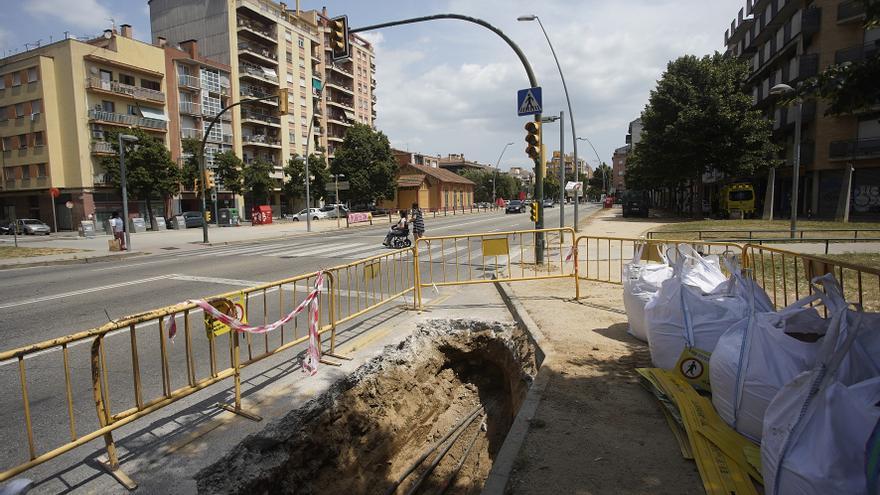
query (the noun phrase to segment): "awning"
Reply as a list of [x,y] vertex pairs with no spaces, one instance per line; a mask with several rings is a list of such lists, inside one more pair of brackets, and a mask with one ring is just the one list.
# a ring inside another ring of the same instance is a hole
[[345,109],[344,113],[346,117],[347,118],[353,121],[356,120],[356,117],[354,113],[346,110]]
[[141,114],[144,118],[157,119],[155,120],[169,121],[168,117],[164,114],[163,110],[140,106],[140,110]]
[[320,79],[315,78],[314,77],[312,81],[313,85],[313,89],[318,90],[320,91],[322,88],[322,83]]
[[265,67],[261,67],[264,73],[272,78],[277,78],[277,74],[274,69]]

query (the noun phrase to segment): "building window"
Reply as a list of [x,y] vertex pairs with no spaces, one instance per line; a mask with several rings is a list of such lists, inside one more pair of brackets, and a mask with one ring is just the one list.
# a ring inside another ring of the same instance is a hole
[[286,60],[288,64],[292,64],[293,62],[293,53],[290,51],[286,51]]
[[6,120],[8,119],[7,112],[7,108],[9,107],[0,107],[0,121]]
[[32,67],[27,70],[27,79],[29,83],[36,82],[38,79],[38,74],[37,69],[36,67]]
[[143,88],[150,89],[156,91],[160,91],[161,89],[161,83],[159,82],[145,79],[141,79],[141,87]]
[[306,88],[306,81],[304,77],[300,77],[300,87]]
[[13,144],[12,139],[14,139],[11,136],[7,137],[3,137],[2,140],[3,150],[6,151],[11,151],[13,148]]
[[127,105],[127,114],[130,115],[135,116],[139,116],[140,114],[138,107],[135,105]]
[[40,147],[44,145],[43,131],[39,131],[41,132],[36,132],[33,134],[34,138],[34,146],[36,147]]
[[19,168],[21,168],[21,178],[24,180],[29,180],[30,178],[30,166],[26,165]]
[[298,44],[299,48],[304,48],[305,46],[305,42],[303,37],[301,35],[298,39]]
[[125,74],[119,74],[119,82],[128,85],[133,86],[137,83],[135,83],[135,79],[133,76]]
[[104,112],[115,113],[115,106],[114,102],[110,101],[102,100],[101,105],[102,109]]
[[6,85],[6,76],[4,75],[0,75],[0,90],[1,90],[5,89]]
[[12,75],[12,85],[13,87],[22,85],[21,84],[21,73],[19,72],[13,72]]
[[291,145],[295,144],[296,140],[295,135],[295,131],[289,131],[289,141]]
[[288,30],[286,30],[285,33],[285,40],[292,43],[292,32]]
[[47,169],[46,164],[37,164],[37,177],[39,178],[43,178],[47,177]]
[[27,149],[28,146],[27,141],[27,135],[25,134],[20,134],[22,135],[18,135],[18,139],[19,149]]
[[41,112],[41,100],[34,100],[32,101],[31,102],[31,113],[34,114],[40,114]]
[[302,58],[300,58],[299,61],[299,65],[301,68],[305,68],[305,60]]
[[288,72],[287,75],[287,81],[289,84],[293,84],[294,82],[294,77],[292,72]]
[[15,179],[15,169],[14,167],[10,167],[5,169],[4,168],[4,172],[5,180],[10,181],[14,181]]
[[19,103],[15,105],[16,117],[17,118],[22,118],[24,115],[24,105],[23,103]]
[[201,78],[201,82],[202,88],[212,92],[219,93],[220,91],[220,76],[219,71],[201,68],[200,74]]

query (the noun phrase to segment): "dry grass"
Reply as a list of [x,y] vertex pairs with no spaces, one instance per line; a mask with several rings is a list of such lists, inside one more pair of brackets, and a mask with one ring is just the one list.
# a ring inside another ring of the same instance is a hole
[[66,248],[34,248],[7,246],[0,246],[0,259],[9,259],[16,258],[35,257],[79,252],[82,250]]
[[[764,239],[771,238],[788,238],[790,225],[788,220],[775,221],[751,220],[703,220],[696,221],[670,223],[654,229],[656,238],[697,239],[700,235],[695,232],[690,232],[678,234],[670,234],[675,231],[690,230],[716,231],[716,233],[703,234],[702,239],[748,239],[749,231],[776,230],[782,231],[769,233],[760,232],[753,232],[751,237]],[[798,221],[798,230],[812,230],[803,234],[804,238],[822,239],[827,238],[849,238],[853,236],[853,232],[835,232],[821,229],[880,229],[880,222],[843,222],[821,221]],[[867,232],[860,233],[859,237],[880,238],[880,232]]]

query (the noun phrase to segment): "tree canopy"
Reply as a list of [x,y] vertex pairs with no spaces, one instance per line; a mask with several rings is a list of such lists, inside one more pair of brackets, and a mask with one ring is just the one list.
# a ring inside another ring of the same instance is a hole
[[235,155],[231,150],[215,155],[214,160],[214,168],[216,176],[222,184],[224,189],[235,195],[241,195],[243,191],[243,175],[242,170],[244,165],[241,159]]
[[272,164],[262,159],[258,159],[244,168],[243,175],[244,189],[251,194],[254,205],[259,205],[268,204],[269,200],[269,194],[275,184],[271,177],[272,168]]
[[[752,98],[742,91],[742,84],[749,73],[745,61],[717,54],[701,58],[684,56],[670,62],[650,97],[642,116],[643,131],[640,142],[635,146],[630,159],[627,176],[627,188],[646,189],[665,186],[677,188],[688,181],[699,184],[704,173],[714,170],[730,175],[751,175],[757,170],[771,165],[778,147],[771,143],[771,123],[757,110],[752,109]],[[694,197],[695,213],[701,214],[702,188],[697,187]]]
[[[126,183],[129,199],[140,199],[146,201],[147,215],[152,229],[153,227],[152,199],[163,199],[178,192],[181,179],[181,169],[173,162],[169,151],[162,140],[151,135],[140,129],[126,129],[126,133],[138,138],[138,142],[127,144],[125,153],[126,173]],[[118,131],[106,131],[106,138],[117,154],[102,159],[106,180],[115,187],[121,188],[121,175],[118,142]]]
[[356,123],[347,130],[343,143],[336,148],[331,165],[332,173],[345,175],[345,179],[350,185],[349,195],[352,200],[358,202],[370,202],[393,198],[396,190],[396,178],[399,167],[393,157],[387,136],[379,131],[375,131],[368,125]]
[[[463,170],[460,175],[470,180],[475,183],[474,192],[474,202],[492,202],[493,182],[496,174],[494,171],[476,170]],[[517,180],[508,174],[503,172],[497,172],[497,183],[495,186],[495,198],[515,198],[519,190],[519,185]]]
[[183,153],[186,157],[183,162],[181,170],[181,181],[185,190],[194,191],[195,180],[199,177],[200,168],[201,144],[199,140],[191,138],[184,138],[182,141],[182,149]]
[[[288,180],[283,184],[283,192],[289,198],[305,198],[305,160],[300,156],[295,156],[290,159],[284,169],[284,173]],[[310,198],[313,203],[321,198],[326,196],[326,186],[331,183],[331,175],[326,165],[323,157],[319,155],[310,155],[309,160],[309,175],[313,177],[310,183]]]

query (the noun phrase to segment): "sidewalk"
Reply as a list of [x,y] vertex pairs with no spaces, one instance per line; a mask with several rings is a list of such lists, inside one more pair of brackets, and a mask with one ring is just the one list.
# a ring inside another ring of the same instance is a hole
[[[581,301],[572,301],[574,294],[570,283],[551,280],[511,284],[514,294],[543,333],[551,357],[538,375],[548,381],[534,416],[529,422],[529,430],[516,458],[505,492],[516,494],[558,493],[621,494],[701,493],[703,488],[694,462],[683,460],[679,447],[653,397],[642,389],[633,369],[651,365],[647,345],[627,335],[627,319],[623,308],[621,285],[581,282]],[[582,223],[581,231],[584,235],[635,237],[660,224],[651,220],[619,219],[620,209],[604,210]]]

